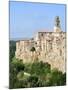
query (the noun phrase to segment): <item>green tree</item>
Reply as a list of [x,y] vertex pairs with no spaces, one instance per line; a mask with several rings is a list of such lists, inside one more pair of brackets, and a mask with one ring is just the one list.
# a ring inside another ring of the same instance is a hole
[[30,87],[38,87],[38,76],[36,75],[31,75],[28,80],[28,81],[30,84],[29,83]]
[[15,83],[17,82],[17,73],[18,73],[14,65],[12,63],[10,64],[9,77],[9,88],[11,88],[11,89],[15,87]]
[[45,75],[46,73],[50,72],[50,64],[46,63],[44,63],[41,61],[39,62],[34,62],[32,65],[31,70],[31,74],[41,75]]
[[10,64],[9,77],[9,88],[17,88],[19,86],[15,86],[19,83],[19,85],[20,85],[19,81],[17,77],[17,75],[20,71],[24,71],[24,64],[20,61],[16,60],[18,61],[13,61],[14,59],[17,60],[14,58],[13,58],[11,63]]
[[[52,86],[60,86],[64,84],[65,83],[63,83],[66,78],[63,76],[64,74],[62,72],[57,70],[58,69],[53,69],[51,72],[51,77],[50,81]],[[64,77],[64,79],[62,78]]]
[[10,41],[9,44],[9,52],[10,56],[9,54],[10,63],[11,62],[13,57],[15,56],[16,46],[16,42],[14,41]]

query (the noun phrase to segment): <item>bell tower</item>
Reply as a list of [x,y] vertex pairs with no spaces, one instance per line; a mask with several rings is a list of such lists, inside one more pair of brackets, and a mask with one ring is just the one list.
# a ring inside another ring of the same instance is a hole
[[55,20],[54,32],[61,32],[60,20],[59,16],[57,16],[56,15]]

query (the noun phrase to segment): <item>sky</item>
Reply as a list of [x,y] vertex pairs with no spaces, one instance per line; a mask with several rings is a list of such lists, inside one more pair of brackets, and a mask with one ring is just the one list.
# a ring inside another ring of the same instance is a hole
[[32,38],[36,32],[41,31],[49,32],[50,31],[54,31],[53,28],[54,30],[55,17],[58,16],[60,17],[61,25],[62,32],[63,31],[65,32],[66,31],[65,28],[65,21],[66,13],[65,15],[66,11],[65,13],[66,9],[66,6],[62,4],[52,4],[40,3],[24,2],[10,1],[9,4],[9,17],[10,21],[9,19],[10,34],[10,39],[19,39],[28,38]]

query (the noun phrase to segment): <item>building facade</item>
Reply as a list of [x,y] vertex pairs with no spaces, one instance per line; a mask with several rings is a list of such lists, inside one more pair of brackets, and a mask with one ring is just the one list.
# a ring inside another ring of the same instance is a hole
[[16,42],[16,50],[15,54],[16,58],[21,59],[22,59],[24,63],[29,63],[33,62],[37,60],[45,62],[48,62],[51,66],[51,68],[56,68],[63,72],[67,71],[66,70],[66,65],[65,67],[66,63],[66,32],[64,32],[61,30],[59,17],[56,17],[55,24],[53,32],[37,32],[37,33],[34,38],[33,38],[29,40],[21,40]]

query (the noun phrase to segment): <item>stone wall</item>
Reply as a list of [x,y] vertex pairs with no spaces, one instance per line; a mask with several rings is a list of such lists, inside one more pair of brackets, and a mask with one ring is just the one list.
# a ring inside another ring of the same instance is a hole
[[[46,62],[50,63],[52,68],[58,68],[60,71],[65,72],[65,61],[66,63],[65,56],[66,51],[65,53],[66,49],[65,45],[66,43],[65,44],[66,37],[65,32],[38,32],[36,36],[37,37],[32,38],[34,39],[28,40],[22,40],[17,42],[16,45],[16,53],[15,51],[16,58],[22,59],[24,63],[28,63],[33,62],[38,59],[39,61],[43,60],[41,61]],[[30,49],[33,47],[35,47],[35,51],[32,52]]]

